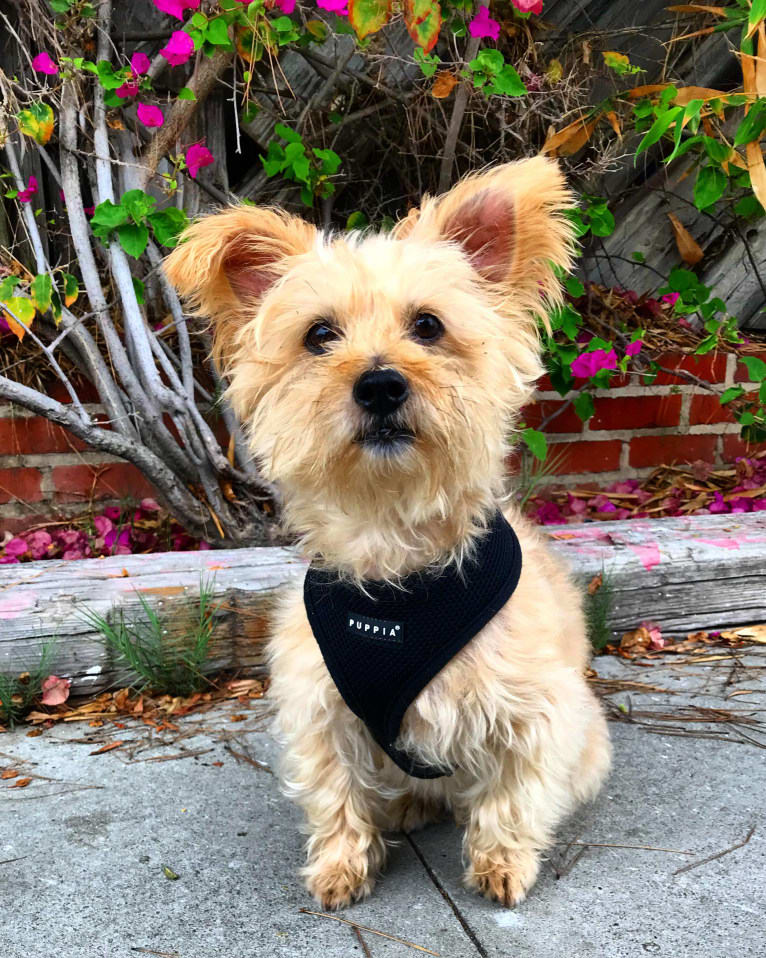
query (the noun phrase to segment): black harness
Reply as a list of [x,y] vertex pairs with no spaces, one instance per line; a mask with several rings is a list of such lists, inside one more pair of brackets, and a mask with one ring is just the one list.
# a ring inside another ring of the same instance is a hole
[[335,573],[310,566],[304,582],[304,601],[310,625],[334,682],[349,708],[364,721],[377,743],[401,769],[411,776],[425,779],[451,775],[453,770],[421,764],[395,745],[405,711],[418,694],[470,640],[492,619],[514,592],[520,576],[522,559],[520,545],[512,528],[498,510],[476,547],[474,556],[459,569],[454,565],[439,573],[426,571],[410,574],[397,586],[377,581],[365,581],[364,588],[339,580]]

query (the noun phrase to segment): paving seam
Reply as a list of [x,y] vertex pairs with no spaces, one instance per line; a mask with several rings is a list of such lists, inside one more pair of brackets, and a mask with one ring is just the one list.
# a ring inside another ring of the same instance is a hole
[[448,905],[481,958],[491,958],[469,923],[460,910],[456,903],[441,883],[430,865],[412,838],[410,834],[402,833],[419,860],[431,881]]

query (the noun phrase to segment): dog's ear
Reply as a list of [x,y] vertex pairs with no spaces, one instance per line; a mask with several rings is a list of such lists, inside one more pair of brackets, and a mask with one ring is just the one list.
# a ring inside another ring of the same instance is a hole
[[409,237],[425,241],[446,240],[459,244],[477,272],[487,281],[517,292],[529,292],[539,303],[540,297],[556,298],[559,288],[555,268],[569,269],[572,253],[573,229],[563,212],[573,206],[573,197],[556,162],[542,156],[503,165],[487,172],[468,176],[442,197],[426,198],[419,211],[413,211],[398,225],[395,236],[402,239]]
[[285,271],[291,258],[306,252],[312,247],[316,233],[315,227],[300,219],[279,211],[242,205],[209,215],[188,228],[177,246],[164,262],[165,273],[193,311],[210,319],[213,329],[214,356],[219,366],[225,365],[228,353],[238,331],[246,321],[252,318],[263,296]]

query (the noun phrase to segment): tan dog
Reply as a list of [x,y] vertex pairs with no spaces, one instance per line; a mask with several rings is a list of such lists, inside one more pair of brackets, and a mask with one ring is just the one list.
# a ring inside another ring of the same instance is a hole
[[[570,264],[571,232],[563,212],[572,202],[556,164],[537,157],[465,179],[443,198],[430,198],[389,235],[327,237],[297,218],[268,209],[238,207],[213,215],[194,225],[166,263],[168,276],[195,308],[213,321],[215,358],[231,379],[230,395],[264,475],[283,490],[285,521],[307,555],[356,580],[397,578],[430,565],[462,561],[502,497],[507,444],[515,419],[541,372],[536,318],[561,296],[555,270]],[[534,528],[510,507],[506,511],[522,545],[523,568],[517,589],[504,607],[425,688],[406,711],[398,744],[421,761],[457,769],[452,776],[420,781],[394,766],[342,700],[311,632],[299,589],[286,597],[269,644],[274,696],[285,741],[285,786],[304,809],[308,823],[307,887],[325,907],[342,907],[370,892],[387,852],[382,829],[414,829],[448,808],[465,827],[466,883],[509,906],[521,902],[537,877],[541,852],[551,845],[557,824],[577,803],[596,795],[611,762],[604,716],[582,677],[590,655],[579,594]],[[406,383],[385,429],[370,430],[371,415],[355,394],[355,383],[370,369],[392,371]]]

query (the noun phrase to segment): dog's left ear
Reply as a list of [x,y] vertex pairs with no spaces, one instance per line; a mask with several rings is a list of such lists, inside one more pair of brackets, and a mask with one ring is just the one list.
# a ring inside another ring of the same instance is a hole
[[503,165],[485,173],[469,176],[441,197],[426,199],[419,211],[413,213],[398,226],[396,235],[425,241],[444,240],[455,242],[460,246],[478,274],[490,283],[508,287],[508,292],[530,292],[539,303],[540,297],[556,298],[559,286],[554,267],[569,269],[572,254],[573,230],[563,211],[573,206],[573,197],[556,162],[542,156]]

